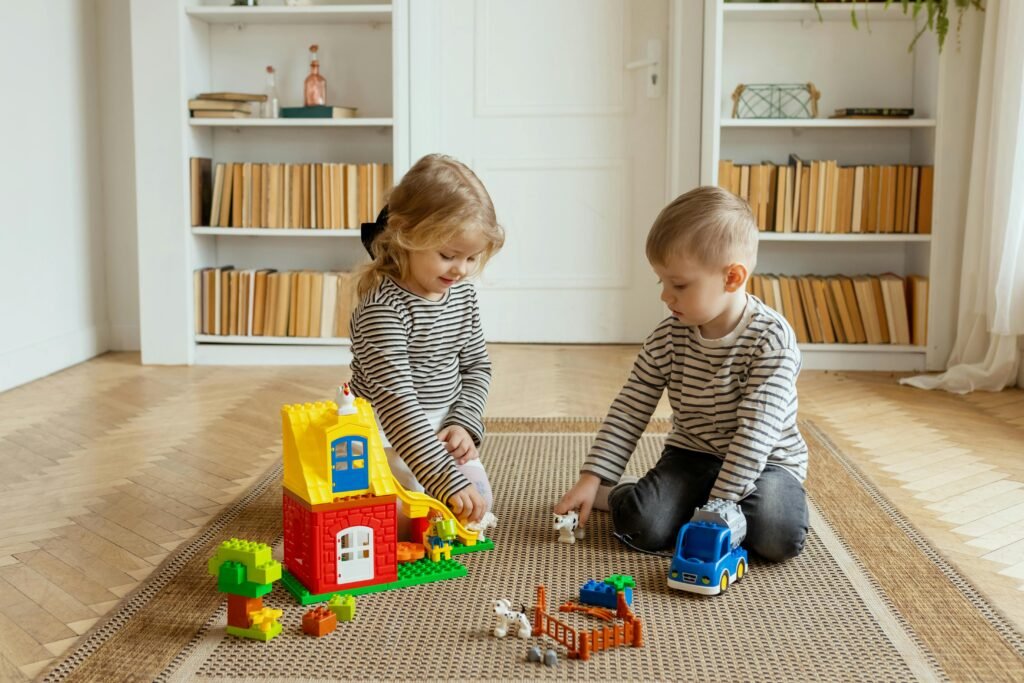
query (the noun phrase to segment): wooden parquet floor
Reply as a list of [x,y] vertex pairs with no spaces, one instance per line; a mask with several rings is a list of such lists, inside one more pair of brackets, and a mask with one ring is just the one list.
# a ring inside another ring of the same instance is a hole
[[[34,678],[137,585],[170,553],[241,492],[279,457],[280,404],[329,398],[332,386],[347,376],[336,368],[141,367],[137,354],[109,354],[0,395],[0,660],[0,681]],[[900,387],[890,374],[804,372],[800,382],[802,416],[816,420],[921,531],[1022,629],[1024,625],[1024,391],[961,397]],[[496,369],[487,414],[506,417],[603,416],[631,366],[635,348],[498,345],[491,348]],[[655,414],[670,415],[665,401]]]

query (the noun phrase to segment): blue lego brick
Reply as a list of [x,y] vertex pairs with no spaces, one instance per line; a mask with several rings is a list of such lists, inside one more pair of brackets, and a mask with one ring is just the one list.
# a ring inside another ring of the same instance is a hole
[[[581,586],[579,593],[579,602],[582,604],[589,604],[608,608],[613,610],[617,609],[617,592],[614,586],[591,579]],[[632,588],[624,587],[625,598],[627,605],[632,606],[633,592]]]

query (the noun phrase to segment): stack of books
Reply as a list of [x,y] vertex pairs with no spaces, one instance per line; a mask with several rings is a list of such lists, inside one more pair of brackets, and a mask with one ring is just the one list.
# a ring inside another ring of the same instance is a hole
[[256,94],[224,92],[203,93],[187,102],[193,118],[250,118],[259,116],[259,104],[267,99],[266,95]]
[[933,166],[903,165],[839,166],[835,160],[805,160],[791,154],[788,166],[769,163],[740,165],[728,160],[719,161],[718,185],[749,202],[761,231],[788,233],[908,233],[927,234],[931,233],[933,185]]
[[357,228],[363,222],[372,222],[383,207],[393,182],[392,165],[387,163],[318,163],[292,164],[237,162],[218,163],[212,173],[210,159],[192,158],[191,163],[191,214],[193,226],[206,225],[213,227],[334,229]]
[[799,343],[815,343],[925,345],[927,341],[928,297],[928,278],[912,275],[905,278],[888,273],[878,276],[811,276],[753,275],[748,282],[748,291],[783,315],[791,325]]
[[205,335],[344,338],[349,336],[349,320],[357,302],[355,280],[352,273],[300,271],[280,272],[273,269],[238,270],[232,266],[194,270],[194,304],[196,333]]

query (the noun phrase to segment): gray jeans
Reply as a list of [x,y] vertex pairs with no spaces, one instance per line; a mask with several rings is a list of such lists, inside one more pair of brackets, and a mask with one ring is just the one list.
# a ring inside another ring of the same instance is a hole
[[[692,517],[694,510],[706,503],[723,461],[716,455],[666,446],[657,464],[635,484],[623,484],[615,487],[608,498],[615,530],[636,547],[647,550],[659,550],[673,546],[680,527]],[[808,516],[805,490],[797,478],[779,466],[768,464],[755,483],[757,489],[740,503],[748,525],[744,547],[770,561],[782,561],[796,556],[802,551],[808,528]]]

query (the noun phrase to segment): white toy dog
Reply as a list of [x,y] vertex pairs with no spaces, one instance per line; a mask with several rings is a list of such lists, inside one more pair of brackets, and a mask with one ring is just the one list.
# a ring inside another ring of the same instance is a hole
[[498,521],[495,515],[489,512],[487,512],[479,522],[471,522],[466,524],[466,528],[471,531],[476,531],[478,535],[478,541],[485,541],[485,533],[486,529],[496,527],[497,521]]
[[494,607],[494,611],[498,618],[498,622],[493,632],[496,637],[503,638],[508,634],[510,628],[514,629],[518,623],[518,637],[524,639],[529,638],[531,634],[531,629],[530,624],[526,616],[523,612],[519,612],[511,610],[511,601],[508,599],[498,599],[493,602]]
[[563,543],[574,544],[576,540],[584,538],[584,530],[578,527],[579,516],[577,511],[571,511],[563,515],[554,514],[554,522],[553,529],[559,532],[559,541]]

